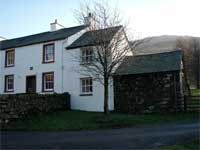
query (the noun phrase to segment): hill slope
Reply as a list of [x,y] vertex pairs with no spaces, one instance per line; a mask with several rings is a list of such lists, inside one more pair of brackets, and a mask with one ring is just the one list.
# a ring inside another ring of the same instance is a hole
[[[150,37],[143,39],[143,43],[136,47],[135,52],[137,54],[142,54],[157,53],[169,51],[173,51],[176,50],[176,41],[181,38],[183,38],[187,40],[189,40],[193,37],[187,36],[182,36],[168,35],[164,35],[162,36],[158,36]],[[195,37],[199,39],[200,42],[200,37]],[[135,42],[129,42],[132,44]]]

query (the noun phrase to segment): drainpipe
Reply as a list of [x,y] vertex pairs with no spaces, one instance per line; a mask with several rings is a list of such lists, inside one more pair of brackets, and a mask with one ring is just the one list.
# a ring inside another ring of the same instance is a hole
[[64,90],[63,92],[64,84],[63,82],[65,81],[63,81],[64,75],[64,61],[63,63],[64,59],[64,55],[63,57],[64,53],[64,49],[65,51],[64,44],[67,43],[68,39],[67,37],[62,43],[62,50],[61,63],[61,71],[62,69],[61,74],[61,83],[62,81],[61,86],[61,91],[63,94]]

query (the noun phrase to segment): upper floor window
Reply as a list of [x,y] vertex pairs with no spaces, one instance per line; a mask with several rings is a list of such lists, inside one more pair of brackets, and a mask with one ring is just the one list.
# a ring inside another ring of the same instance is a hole
[[42,83],[44,84],[42,86],[44,87],[42,88],[44,92],[53,91],[54,89],[54,72],[49,72],[47,73],[43,73],[42,81],[44,81]]
[[49,63],[54,62],[54,58],[55,60],[54,56],[55,58],[54,54],[55,56],[54,48],[55,47],[54,43],[52,44],[47,44],[43,46],[43,63]]
[[88,78],[82,78],[80,79],[81,85],[81,94],[92,94],[93,90],[93,85],[92,78],[90,77]]
[[93,49],[91,48],[84,48],[82,49],[81,50],[81,63],[84,64],[91,63],[93,60],[93,55],[94,57],[93,53]]
[[7,50],[5,53],[5,67],[10,67],[14,66],[15,60],[15,50]]
[[5,92],[13,92],[14,90],[14,75],[6,75],[5,78]]

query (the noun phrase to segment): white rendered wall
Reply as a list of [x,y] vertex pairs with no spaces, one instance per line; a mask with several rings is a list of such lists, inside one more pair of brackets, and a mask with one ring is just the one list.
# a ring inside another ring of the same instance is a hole
[[[5,50],[0,50],[0,82],[1,83],[0,90],[0,94],[4,94],[4,77],[5,75],[14,74],[14,92],[8,94],[21,93],[25,93],[26,91],[26,76],[35,75],[36,75],[36,92],[38,93],[42,93],[42,73],[47,72],[54,72],[54,92],[58,93],[62,93],[63,91],[63,86],[62,88],[63,83],[62,80],[63,76],[62,71],[63,57],[63,53],[68,45],[76,39],[81,36],[83,32],[86,32],[83,30],[73,35],[67,39],[63,40],[54,41],[37,44],[22,47],[16,48],[15,49],[15,66],[13,67],[9,67],[5,68]],[[43,46],[44,44],[48,44],[50,43],[54,43],[55,45],[55,61],[52,63],[42,63],[43,55]],[[33,67],[33,70],[30,70],[30,67]]]
[[[5,57],[5,51],[1,51],[3,58],[1,61],[2,73],[3,79],[5,75],[14,74],[14,93],[25,93],[26,91],[26,76],[35,75],[36,75],[36,91],[39,93],[43,92],[42,91],[42,73],[46,72],[50,72],[53,71],[54,73],[54,91],[58,93],[62,92],[61,91],[59,84],[60,86],[61,69],[61,42],[63,41],[52,41],[52,42],[37,44],[23,47],[15,48],[15,66],[6,68],[4,67]],[[53,63],[42,64],[43,50],[43,45],[50,43],[55,43],[55,62]],[[5,93],[4,92],[1,88],[1,93]],[[30,67],[33,67],[33,70],[30,70]]]
[[3,51],[0,50],[0,95],[2,93],[4,86],[3,75],[2,70],[3,72],[3,66],[2,61],[3,63]]
[[[79,73],[78,71],[81,66],[78,61],[77,59],[80,58],[80,50],[78,47],[77,49],[67,50],[65,51],[64,56],[64,77],[65,75],[64,82],[64,87],[65,91],[70,93],[71,97],[71,107],[72,109],[90,111],[101,111],[102,113],[104,106],[104,100],[103,96],[104,94],[104,90],[103,85],[96,81],[93,81],[93,91],[92,96],[80,96],[81,93],[80,88],[80,78],[87,77]],[[109,109],[112,110],[114,109],[113,92],[113,87],[110,87],[109,90],[110,90],[109,99]]]

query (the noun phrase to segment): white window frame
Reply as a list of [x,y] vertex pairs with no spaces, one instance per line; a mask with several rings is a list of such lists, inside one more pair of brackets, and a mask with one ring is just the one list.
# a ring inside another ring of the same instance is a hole
[[[43,91],[46,92],[50,91],[54,91],[54,72],[46,72],[48,73],[43,73]],[[46,81],[46,76],[47,76],[50,75],[52,76],[52,80],[50,81]],[[53,84],[53,87],[51,88],[46,88],[46,84]]]
[[[6,75],[5,78],[5,92],[13,92],[14,90],[14,75]],[[10,90],[9,85],[10,84],[12,84],[12,88]],[[10,81],[9,82],[9,80],[10,80]]]
[[80,78],[80,92],[82,95],[87,94],[92,94],[93,92],[93,81],[91,77],[87,77],[85,78]]
[[89,64],[93,62],[94,56],[94,52],[92,47],[85,47],[87,48],[82,48],[81,51],[81,59],[80,57],[81,61],[81,64]]

